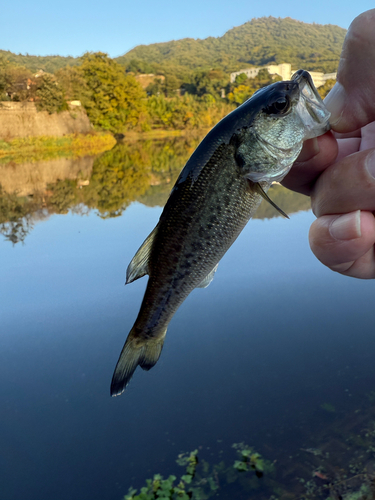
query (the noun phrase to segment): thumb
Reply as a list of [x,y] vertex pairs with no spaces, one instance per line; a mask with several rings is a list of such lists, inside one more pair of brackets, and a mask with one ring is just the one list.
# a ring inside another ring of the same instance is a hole
[[358,129],[375,120],[375,101],[374,97],[375,87],[375,8],[363,13],[353,20],[349,28],[344,42],[337,75],[337,82],[326,98],[325,103],[331,114],[331,124],[333,129],[338,132],[349,132]]

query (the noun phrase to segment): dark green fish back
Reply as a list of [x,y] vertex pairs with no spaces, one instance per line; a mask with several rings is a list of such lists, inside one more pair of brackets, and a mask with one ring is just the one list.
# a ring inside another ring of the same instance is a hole
[[[148,370],[155,364],[161,351],[167,327],[173,315],[190,292],[200,284],[213,269],[238,236],[263,199],[256,191],[251,188],[251,183],[245,179],[235,160],[235,146],[228,144],[221,144],[201,170],[199,175],[195,180],[190,176],[175,186],[160,218],[154,237],[148,262],[149,279],[140,311],[122,352],[112,380],[111,392],[113,395],[122,393],[138,365]],[[149,350],[152,355],[147,362],[145,351],[145,344],[156,346]]]

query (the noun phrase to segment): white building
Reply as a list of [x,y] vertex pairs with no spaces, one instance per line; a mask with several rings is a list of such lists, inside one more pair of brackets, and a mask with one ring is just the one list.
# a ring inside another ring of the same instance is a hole
[[272,65],[259,67],[255,67],[239,70],[241,71],[235,72],[230,74],[230,80],[232,84],[235,80],[236,76],[237,76],[243,73],[247,75],[248,78],[255,78],[258,74],[261,69],[267,69],[270,74],[276,74],[280,76],[284,80],[289,80],[291,77],[291,64],[285,63],[278,65]]
[[[280,76],[284,80],[290,80],[292,73],[291,68],[291,64],[287,63],[277,65],[271,65],[259,67],[254,67],[241,70],[230,74],[230,80],[232,84],[235,80],[236,76],[237,76],[243,73],[249,78],[255,78],[258,74],[261,69],[267,69],[270,74],[276,74]],[[321,72],[309,72],[313,80],[314,84],[317,88],[325,84],[327,80],[332,79],[336,79],[337,73],[331,73],[325,74]]]

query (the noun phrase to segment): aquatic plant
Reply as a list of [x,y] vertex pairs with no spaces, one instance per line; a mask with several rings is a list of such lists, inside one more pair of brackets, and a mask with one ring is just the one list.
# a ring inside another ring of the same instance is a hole
[[[218,489],[230,489],[232,484],[238,481],[241,488],[248,491],[257,490],[260,486],[259,480],[265,472],[271,476],[275,468],[270,462],[264,459],[250,447],[243,443],[239,443],[232,446],[236,451],[239,458],[230,467],[226,466],[224,461],[211,465],[206,460],[201,460],[198,468],[198,449],[192,452],[179,455],[176,461],[178,465],[185,467],[185,473],[178,479],[174,474],[165,479],[159,474],[155,474],[152,479],[147,479],[145,485],[137,495],[137,489],[131,488],[123,500],[151,500],[155,499],[162,500],[192,499],[197,500],[206,500],[217,494]],[[254,472],[256,476],[247,474]],[[271,488],[271,492],[275,492],[275,488]]]
[[172,499],[188,500],[192,497],[191,493],[186,490],[187,485],[191,483],[194,477],[198,461],[197,455],[199,450],[195,450],[189,453],[191,454],[180,455],[177,461],[178,464],[186,467],[185,474],[181,476],[179,483],[175,484],[177,477],[171,474],[166,480],[159,474],[155,474],[153,478],[146,480],[146,486],[142,487],[140,493],[136,496],[137,490],[130,488],[128,494],[123,498],[126,500],[148,500],[157,499],[161,500]]

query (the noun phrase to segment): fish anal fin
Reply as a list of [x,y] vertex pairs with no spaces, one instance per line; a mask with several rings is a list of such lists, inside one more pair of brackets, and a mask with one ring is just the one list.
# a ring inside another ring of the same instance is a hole
[[126,284],[130,283],[142,277],[148,273],[148,262],[154,239],[156,234],[157,226],[156,226],[146,239],[138,250],[128,266],[126,274]]
[[271,200],[267,194],[263,189],[260,183],[253,183],[252,186],[255,191],[259,194],[269,203],[283,216],[289,220],[289,216]]
[[201,282],[197,287],[198,288],[205,288],[209,286],[213,279],[216,271],[218,267],[218,264],[216,264],[214,268],[210,272]]

